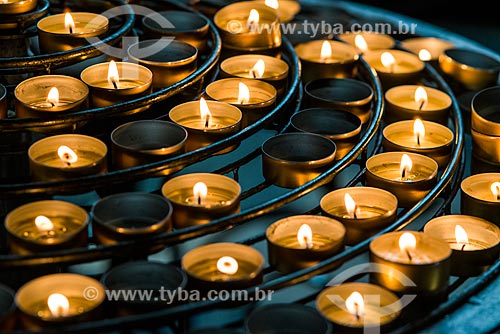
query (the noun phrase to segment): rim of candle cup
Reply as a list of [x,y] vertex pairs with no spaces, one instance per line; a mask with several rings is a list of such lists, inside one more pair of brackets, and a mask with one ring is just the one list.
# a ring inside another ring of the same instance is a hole
[[[161,67],[170,67],[173,65],[179,66],[185,64],[189,64],[198,58],[198,49],[192,45],[186,42],[164,38],[154,39],[142,40],[135,43],[131,44],[127,50],[127,52],[131,60],[139,62],[145,65],[151,65]],[[177,59],[176,54],[174,54],[170,48],[175,48],[191,55],[181,59]],[[142,49],[148,54],[144,57],[141,54]],[[154,54],[149,54],[154,50]]]
[[31,11],[37,7],[38,1],[36,0],[23,0],[21,1],[20,1],[9,3],[2,4],[2,6],[0,6],[0,15],[13,15],[26,13]]
[[[353,63],[359,61],[360,57],[357,48],[354,47],[346,42],[326,39],[322,40],[314,40],[297,44],[295,47],[295,51],[300,59],[302,61],[306,61],[315,63],[328,64],[346,64]],[[343,56],[341,60],[334,59],[336,60],[331,59],[327,61],[317,61],[318,55],[320,55],[322,46],[324,41],[329,42],[332,48],[332,55],[339,54],[337,53],[341,51]]]
[[[485,135],[494,136],[500,136],[500,86],[492,86],[479,91],[474,94],[471,101],[471,128]],[[497,115],[497,118],[492,118],[491,115]]]
[[[104,301],[106,297],[104,286],[97,280],[91,277],[83,275],[70,273],[57,273],[38,277],[24,284],[17,290],[15,298],[16,306],[24,313],[32,317],[38,317],[38,312],[35,312],[26,306],[32,305],[37,302],[46,301],[51,294],[58,293],[63,294],[68,298],[72,297],[87,300],[92,307],[86,310],[85,314],[97,309]],[[76,320],[84,314],[75,314],[77,315],[45,318],[39,318],[43,321],[50,321],[54,322]],[[91,298],[85,298],[90,292],[94,292]]]
[[[169,232],[172,228],[171,218],[173,210],[172,205],[168,199],[160,195],[144,192],[126,192],[107,196],[99,200],[92,206],[91,210],[92,224],[98,225],[108,231],[116,233],[120,235],[134,237],[132,236],[146,235],[165,232]],[[133,217],[150,218],[156,222],[142,227],[131,227],[115,226],[111,223],[117,220],[128,218],[135,218]]]
[[[217,282],[215,281],[208,280],[204,277],[192,273],[191,267],[199,262],[203,258],[207,259],[209,256],[217,258],[224,256],[231,256],[237,261],[245,260],[253,265],[252,272],[244,279],[238,279],[237,281],[251,281],[260,275],[263,269],[265,261],[263,255],[257,250],[249,246],[242,244],[227,242],[218,242],[199,246],[185,253],[181,260],[181,268],[189,275],[197,279],[204,281]],[[230,280],[234,282],[235,280]]]
[[[301,9],[301,5],[299,1],[297,0],[281,0],[279,1],[280,5],[278,9],[277,8],[278,11],[280,22],[284,23],[293,20],[295,16],[299,13]],[[266,0],[253,0],[257,2],[265,3]]]
[[[15,87],[14,92],[14,96],[17,101],[32,110],[47,113],[63,112],[76,107],[82,104],[87,100],[89,93],[89,88],[83,81],[70,76],[64,75],[48,74],[50,75],[44,75],[32,77],[24,80]],[[46,98],[51,87],[55,87],[59,90],[60,100],[64,100],[65,95],[76,95],[77,99],[58,107],[39,107],[31,105],[33,102],[40,102],[39,99],[35,101],[31,99],[40,97],[40,90],[46,90],[47,94],[42,95]],[[21,115],[15,115],[19,117],[31,116],[25,110],[23,113],[22,108],[16,108],[16,112],[21,112]]]
[[439,38],[433,37],[411,37],[413,38],[408,38],[401,41],[401,46],[406,49],[418,55],[421,49],[426,49],[431,55],[431,60],[438,60],[440,55],[447,49],[456,47],[453,43]]
[[[373,50],[363,56],[369,65],[374,68],[377,72],[397,76],[406,75],[423,71],[425,67],[425,63],[416,55],[412,52],[395,49],[381,49],[377,50]],[[393,73],[382,65],[381,60],[381,55],[385,52],[391,53],[396,60],[396,64],[399,59],[403,58],[406,63],[412,65],[411,68],[404,71],[400,71],[396,73]]]
[[339,39],[351,45],[356,47],[355,41],[356,35],[361,35],[365,40],[368,46],[368,52],[372,50],[383,49],[392,49],[395,45],[395,39],[390,35],[373,31],[351,31],[336,35]]
[[[152,155],[168,155],[179,151],[183,148],[188,136],[187,130],[183,127],[173,122],[154,119],[155,120],[138,120],[129,122],[121,125],[114,129],[111,134],[111,138],[112,144],[124,150],[131,152],[137,152]],[[150,148],[147,149],[135,149],[134,144],[144,145]]]
[[224,205],[209,205],[213,208],[230,206],[238,202],[241,191],[241,187],[239,183],[233,179],[224,175],[209,173],[189,173],[172,178],[164,183],[161,189],[162,195],[177,205],[192,207],[208,207],[204,204],[200,205],[194,204],[188,206],[186,203],[172,199],[170,195],[176,192],[181,188],[187,188],[192,189],[197,182],[201,182],[205,183],[208,189],[214,187],[232,191],[232,198],[228,198],[224,200]]
[[247,19],[251,9],[255,9],[258,10],[261,20],[266,18],[273,23],[279,23],[278,11],[277,10],[257,1],[238,1],[240,2],[231,3],[219,9],[214,15],[213,19],[216,26],[223,31],[231,34],[235,34],[235,32],[231,31],[230,27],[224,25],[226,17],[230,17],[234,20],[239,19],[233,16],[238,13],[237,9],[244,10],[245,18],[244,16],[245,21]]
[[453,142],[454,138],[454,133],[447,127],[438,123],[430,121],[421,120],[424,125],[425,129],[425,136],[430,135],[439,131],[440,135],[441,133],[446,141],[447,142],[438,145],[427,147],[407,147],[398,143],[398,142],[390,138],[400,134],[408,133],[413,134],[414,120],[404,120],[388,124],[383,130],[383,138],[393,145],[399,148],[398,151],[415,150],[415,153],[426,153],[426,151],[430,151],[438,148],[450,146]]
[[[96,83],[104,81],[108,74],[109,62],[100,63],[89,66],[82,71],[80,75],[81,80],[84,82],[94,90],[107,91],[122,93],[135,90],[141,90],[151,86],[153,77],[153,72],[145,66],[138,64],[123,61],[121,62],[116,62],[119,73],[120,80],[132,78],[137,78],[141,79],[141,75],[144,82],[143,84],[127,88],[107,88],[96,86]],[[124,70],[127,74],[134,73],[134,75],[128,76],[122,75]]]
[[317,310],[312,307],[298,303],[286,303],[283,302],[263,305],[253,309],[245,319],[244,326],[247,334],[260,334],[264,333],[275,334],[311,333],[320,334],[326,334],[331,333],[332,326]]
[[[359,135],[362,129],[362,123],[360,118],[352,113],[344,110],[330,108],[314,107],[301,110],[293,115],[290,120],[291,126],[298,131],[313,133],[325,136],[334,141],[350,138]],[[352,129],[350,129],[346,132],[342,132],[336,131],[339,124],[339,122],[350,125]]]
[[249,103],[245,104],[229,103],[230,104],[244,108],[257,108],[271,105],[276,102],[277,96],[277,90],[273,85],[261,80],[242,78],[228,78],[224,79],[219,79],[208,84],[205,90],[206,95],[211,99],[217,101],[224,102],[225,99],[233,96],[237,98],[238,96],[239,88],[238,83],[244,83],[249,88],[250,94],[250,98],[255,98],[256,96],[261,97],[262,101],[257,103]]
[[272,66],[274,72],[278,67],[278,74],[271,76],[267,76],[265,75],[267,71],[265,71],[263,76],[255,79],[260,80],[280,80],[286,78],[288,74],[289,70],[288,64],[284,61],[275,57],[259,54],[245,54],[243,55],[238,55],[227,58],[223,60],[220,64],[220,70],[228,75],[229,75],[241,78],[247,78],[245,77],[236,75],[235,72],[241,72],[242,68],[247,69],[245,68],[251,69],[259,59],[262,59],[266,65],[266,69]]
[[[316,299],[316,307],[321,314],[327,319],[333,323],[341,326],[358,328],[369,327],[375,327],[387,325],[397,319],[400,315],[403,308],[400,297],[386,288],[372,283],[356,282],[348,282],[337,285],[328,287],[322,290],[318,295]],[[394,312],[389,314],[385,322],[380,323],[366,324],[365,321],[360,322],[359,326],[353,326],[352,323],[340,322],[336,318],[330,317],[328,311],[332,308],[337,308],[347,313],[349,312],[345,309],[345,300],[354,292],[358,292],[362,295],[377,295],[381,297],[378,304],[376,306],[384,309],[384,313],[387,312],[389,307],[393,308]],[[338,304],[332,299],[334,298],[338,298]]]
[[446,74],[452,77],[459,82],[466,88],[470,90],[480,90],[497,83],[498,77],[500,70],[500,61],[483,53],[473,50],[464,48],[454,47],[446,50],[439,56],[439,64],[442,71]]
[[71,34],[64,32],[56,32],[48,30],[55,23],[60,23],[64,26],[64,18],[66,13],[53,14],[42,19],[38,21],[37,25],[37,29],[45,34],[58,36],[65,35],[76,37],[86,37],[95,36],[96,33],[103,33],[107,31],[109,26],[109,22],[108,18],[102,15],[94,13],[88,12],[69,12],[73,17],[77,16],[81,20],[75,20],[75,24],[78,24],[80,22],[86,22],[86,27],[91,24],[95,25],[95,28],[90,31],[86,32],[75,32]]
[[20,222],[30,218],[34,224],[36,216],[46,216],[48,219],[57,217],[63,214],[67,217],[71,217],[80,224],[79,228],[73,230],[61,237],[57,238],[57,242],[49,243],[51,244],[40,242],[37,240],[28,240],[32,243],[45,246],[58,245],[68,241],[86,229],[87,229],[90,222],[90,217],[86,210],[79,206],[69,202],[57,200],[43,200],[24,204],[10,211],[6,216],[4,221],[4,225],[8,233],[17,238],[25,240],[16,228]]
[[423,106],[419,113],[432,112],[447,109],[451,106],[452,102],[450,95],[438,89],[432,87],[419,85],[398,85],[390,88],[385,92],[384,97],[387,102],[401,109],[412,111],[418,111],[418,107],[415,101],[415,108],[400,107],[398,103],[400,99],[404,99],[405,97],[410,96],[414,99],[415,91],[418,87],[424,88],[428,96],[428,100],[432,99],[441,102],[445,99],[445,102],[441,104],[441,106],[434,108],[429,108],[429,103]]
[[4,284],[0,282],[0,328],[5,329],[2,325],[4,325],[4,322],[7,322],[11,316],[15,311],[16,307],[15,298],[15,291],[11,287]]
[[[208,32],[209,28],[209,21],[203,16],[190,11],[180,10],[164,10],[166,11],[155,12],[142,18],[142,25],[147,29],[160,34],[166,34],[174,36],[178,34]],[[183,25],[186,23],[185,18],[189,18],[189,26]]]
[[[484,183],[487,183],[488,185],[487,189],[489,189],[489,185],[497,180],[500,182],[500,173],[490,172],[485,173],[474,174],[463,179],[460,186],[463,193],[481,202],[486,203],[490,203],[495,204],[498,202],[487,200],[483,198],[479,197],[473,192],[471,192],[474,186],[480,186]],[[500,202],[497,203],[500,205]]]
[[[324,78],[312,80],[305,84],[304,89],[304,93],[315,99],[325,102],[332,102],[347,106],[357,106],[369,103],[373,99],[374,93],[370,85],[360,80],[349,78]],[[324,96],[313,94],[316,88],[323,88],[325,87],[344,88],[338,95],[336,99],[325,98]],[[353,96],[347,95],[345,90],[348,90]]]

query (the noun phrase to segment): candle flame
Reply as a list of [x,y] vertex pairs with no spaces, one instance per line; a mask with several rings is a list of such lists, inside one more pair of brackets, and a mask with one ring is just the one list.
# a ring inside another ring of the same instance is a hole
[[277,0],[265,0],[265,5],[274,9],[279,9],[279,1]]
[[206,184],[202,182],[198,182],[194,185],[193,189],[193,193],[196,203],[198,203],[200,205],[203,203],[206,198],[208,193],[208,189]]
[[364,316],[365,310],[365,305],[363,296],[358,292],[357,293],[356,291],[351,293],[349,297],[346,299],[345,304],[348,311],[350,313],[358,318]]
[[229,275],[234,275],[238,270],[239,266],[237,260],[232,257],[228,256],[222,256],[217,262],[217,268],[221,273]]
[[47,102],[51,104],[54,107],[58,105],[59,101],[59,91],[56,87],[52,87],[49,91],[48,95],[47,96]]
[[297,239],[301,248],[307,249],[311,249],[313,246],[313,235],[311,227],[307,224],[302,224],[299,229],[297,233]]
[[500,182],[495,182],[491,184],[490,189],[496,200],[500,200]]
[[381,55],[381,62],[384,67],[388,68],[392,73],[395,63],[396,65],[396,60],[393,55],[389,52],[383,52]]
[[416,119],[415,119],[413,128],[414,130],[414,135],[416,139],[418,145],[420,145],[423,138],[424,138],[425,134],[425,128],[423,122],[418,118]]
[[249,89],[247,85],[241,82],[239,82],[239,91],[237,104],[248,104],[250,100],[250,93]]
[[262,78],[264,74],[265,70],[265,64],[264,60],[260,59],[259,59],[253,67],[251,71],[252,74],[254,78]]
[[412,233],[406,232],[404,232],[399,239],[399,247],[402,253],[404,253],[408,255],[410,254],[410,251],[414,250],[416,247],[416,242],[417,242],[415,237]]
[[66,30],[68,34],[73,34],[75,30],[75,24],[72,16],[68,11],[65,15],[64,24]]
[[78,161],[78,155],[70,148],[64,145],[63,145],[58,148],[58,149],[57,153],[60,159],[64,162],[69,165]]
[[47,301],[48,307],[51,313],[54,317],[59,317],[67,315],[69,311],[69,301],[66,296],[63,295],[63,294],[55,293],[49,296]]
[[407,173],[409,173],[412,169],[412,167],[413,163],[411,159],[407,154],[403,154],[402,157],[400,165],[400,170],[402,177],[402,179],[405,179],[407,177]]
[[349,216],[349,217],[354,219],[357,218],[357,212],[359,209],[356,204],[354,200],[350,194],[346,193],[344,196],[344,201],[346,210]]
[[120,80],[119,78],[119,74],[117,66],[115,61],[113,60],[112,59],[109,63],[108,70],[108,74],[107,78],[109,83],[112,84],[116,89]]
[[37,216],[35,219],[35,224],[38,230],[42,232],[45,232],[54,230],[54,225],[50,219],[45,216]]
[[468,235],[464,228],[462,226],[458,225],[456,225],[455,228],[455,234],[456,242],[465,246],[465,245],[469,243]]
[[211,118],[212,118],[212,115],[210,111],[207,103],[205,99],[203,97],[201,98],[200,99],[200,114],[201,118],[205,123],[205,127],[209,127]]
[[251,9],[247,22],[248,27],[251,29],[255,27],[255,26],[259,24],[260,18],[259,12],[255,9]]
[[432,58],[432,56],[430,52],[426,49],[420,49],[418,55],[420,60],[425,61],[430,61]]
[[358,34],[356,34],[354,42],[356,47],[363,52],[365,52],[368,50],[368,46],[366,41],[362,35]]
[[323,60],[325,60],[332,57],[333,52],[331,43],[329,41],[325,40],[326,41],[323,41],[320,54],[320,58]]
[[426,106],[426,105],[428,101],[428,96],[426,91],[425,88],[421,87],[417,87],[415,91],[414,98],[419,110]]

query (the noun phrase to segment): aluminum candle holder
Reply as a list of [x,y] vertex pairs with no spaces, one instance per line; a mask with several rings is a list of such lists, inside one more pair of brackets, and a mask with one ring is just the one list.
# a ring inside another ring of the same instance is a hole
[[0,15],[14,15],[26,13],[31,11],[35,9],[39,1],[35,0],[6,0],[0,3]]
[[473,153],[480,158],[494,164],[500,163],[500,99],[497,97],[500,90],[500,86],[493,86],[482,90],[476,93],[473,97],[471,103],[471,130],[473,149]]
[[401,46],[419,56],[422,61],[431,62],[429,63],[439,69],[439,57],[443,54],[445,50],[450,49],[456,47],[452,42],[435,37],[413,37],[405,39],[401,42]]
[[481,174],[472,175],[461,181],[461,214],[479,217],[485,219],[494,223],[498,226],[500,226],[500,218],[497,211],[500,209],[500,173],[479,173]]

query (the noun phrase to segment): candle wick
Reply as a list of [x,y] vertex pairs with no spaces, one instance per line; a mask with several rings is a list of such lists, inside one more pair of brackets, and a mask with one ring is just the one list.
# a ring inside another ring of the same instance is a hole
[[201,196],[199,196],[198,195],[197,200],[198,205],[201,205]]
[[357,210],[358,210],[358,206],[356,205],[354,209],[353,216],[354,219],[358,219]]
[[407,248],[406,250],[406,253],[408,257],[410,262],[412,262],[412,257],[410,252]]
[[210,115],[208,113],[205,118],[205,128],[208,128],[209,126],[210,119]]
[[403,180],[406,179],[406,168],[403,168],[402,171],[401,179]]
[[71,166],[71,162],[69,161],[70,157],[69,154],[65,153],[67,154],[64,154],[64,158],[66,159],[66,163],[68,167]]
[[257,78],[256,71],[255,70],[251,70],[251,73],[254,79]]
[[466,245],[466,243],[464,243],[461,248],[461,251],[463,251]]
[[421,111],[425,103],[425,101],[423,98],[422,101],[418,109],[420,111]]
[[113,79],[111,79],[111,81],[113,85],[114,89],[118,89],[118,86],[115,80]]
[[72,34],[73,34],[73,29],[70,25],[69,27],[69,33]]
[[417,136],[416,140],[417,138],[417,145],[420,146],[421,145],[420,140],[420,135],[417,134],[416,138]]
[[357,320],[360,320],[359,307],[358,303],[354,303],[355,311],[355,315]]
[[48,102],[50,103],[52,108],[55,107],[55,103],[53,102]]

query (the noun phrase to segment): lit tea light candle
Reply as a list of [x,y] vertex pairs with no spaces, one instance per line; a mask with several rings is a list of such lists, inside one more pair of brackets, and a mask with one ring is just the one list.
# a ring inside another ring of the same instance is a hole
[[0,15],[16,15],[26,13],[31,11],[35,9],[38,3],[38,0],[0,0]]
[[43,251],[81,247],[87,244],[87,228],[89,221],[89,217],[87,213],[83,208],[68,202],[53,200],[33,202],[20,206],[8,213],[4,222],[8,237],[8,245],[11,252],[17,254],[28,254]]
[[307,82],[315,79],[328,78],[353,78],[356,74],[358,69],[359,57],[358,50],[354,47],[344,42],[328,40],[315,40],[307,42],[301,43],[295,46],[295,50],[300,60],[302,68],[302,81]]
[[266,140],[261,146],[262,156],[262,169],[264,178],[269,182],[277,186],[287,188],[296,188],[314,179],[332,167],[335,161],[336,149],[335,143],[331,140],[323,136],[311,133],[301,132],[292,132],[277,135]]
[[373,156],[368,159],[366,163],[366,185],[373,187],[384,189],[394,194],[398,199],[399,206],[404,208],[413,206],[423,198],[430,191],[437,181],[438,165],[435,160],[421,154],[406,152],[385,152]]
[[349,245],[353,245],[365,240],[396,221],[397,215],[398,201],[395,195],[383,189],[368,187],[349,187],[332,191],[326,194],[321,198],[320,207],[323,215],[334,218],[342,223],[346,229],[345,244]]
[[[183,103],[173,108],[169,112],[169,117],[171,121],[185,128],[188,132],[188,136],[185,145],[186,151],[192,151],[207,146],[230,136],[241,130],[242,113],[239,108],[226,102],[212,101],[206,101],[203,97],[198,101],[191,101]],[[226,153],[233,150],[238,146],[231,146],[217,153],[219,154]]]
[[261,253],[249,246],[233,243],[215,243],[198,247],[188,252],[182,257],[181,264],[182,269],[187,273],[188,279],[188,286],[195,288],[200,291],[218,290],[222,289],[227,290],[246,288],[257,284],[262,281],[262,271],[264,263],[264,259]]
[[492,223],[484,219],[465,215],[449,215],[434,218],[427,223],[424,227],[424,233],[428,233],[447,242],[452,249],[451,262],[451,274],[457,276],[476,276],[487,270],[490,266],[498,260],[500,253],[500,228]]
[[[105,107],[134,99],[150,94],[152,91],[153,72],[146,67],[139,64],[124,62],[116,62],[112,60],[109,62],[96,64],[88,67],[81,72],[80,76],[81,80],[89,86],[90,92],[90,99],[93,107]],[[131,113],[147,109],[148,106],[129,111]]]
[[289,67],[286,62],[278,58],[264,55],[239,55],[225,59],[221,62],[220,67],[221,72],[220,74],[221,78],[236,78],[257,79],[268,83],[272,85],[276,88],[278,96],[282,96],[286,91],[288,84],[288,79]]
[[[375,272],[371,274],[372,281],[394,292],[407,294],[414,293],[423,297],[441,296],[447,292],[450,275],[450,260],[452,251],[447,242],[425,233],[412,231],[389,232],[376,238],[370,244],[370,258],[372,262],[383,266],[388,269]],[[410,279],[413,284],[406,284],[403,275]]]
[[432,158],[437,162],[440,168],[444,168],[448,164],[453,145],[454,135],[450,129],[440,124],[434,122],[424,121],[418,119],[395,122],[386,126],[383,131],[383,147],[386,152],[397,151],[404,151],[422,154]]
[[107,145],[98,139],[89,136],[74,134],[65,134],[61,135],[51,136],[38,140],[31,145],[28,151],[31,174],[33,179],[40,181],[51,181],[85,176],[104,173],[107,171]]
[[441,54],[446,50],[454,47],[454,44],[448,41],[439,38],[433,37],[414,37],[412,38],[408,38],[402,41],[401,42],[401,46],[405,49],[419,56],[422,61],[429,62],[434,66],[439,66],[438,62]]
[[267,6],[272,8],[278,11],[279,19],[281,23],[289,22],[293,20],[296,15],[300,12],[301,8],[300,2],[296,0],[255,0],[257,1],[263,3]]
[[368,283],[344,283],[339,285],[328,287],[321,292],[316,299],[317,310],[339,330],[349,332],[363,330],[367,331],[380,329],[387,330],[399,318],[401,310],[403,307],[398,296],[392,292],[382,287]]
[[416,85],[401,85],[389,89],[385,92],[384,96],[386,104],[384,115],[384,120],[388,123],[392,123],[404,120],[413,120],[417,118],[442,124],[447,125],[452,101],[450,96],[446,93],[438,89],[426,86]]
[[47,16],[38,21],[37,26],[39,45],[41,53],[52,53],[71,50],[77,48],[88,45],[87,39],[91,37],[96,37],[104,35],[108,30],[109,22],[107,18],[103,15],[85,12],[77,12],[69,13],[70,12]]
[[218,79],[206,86],[205,93],[210,99],[221,102],[228,103],[237,107],[242,111],[242,129],[254,123],[263,117],[269,112],[273,110],[277,100],[277,91],[274,86],[266,82],[258,80],[239,78]]
[[364,55],[364,57],[371,67],[376,70],[376,71],[385,90],[395,86],[418,83],[423,76],[423,71],[425,67],[425,63],[417,57],[418,56],[410,52],[399,50],[392,50],[380,49],[371,51],[367,54]]
[[282,273],[288,273],[315,265],[341,251],[344,247],[343,241],[345,234],[345,227],[338,221],[332,218],[312,215],[299,215],[281,219],[271,224],[266,231],[266,235],[268,250],[269,264]]
[[224,49],[231,56],[242,53],[262,53],[270,55],[277,52],[282,43],[279,14],[277,10],[266,5],[255,1],[241,1],[243,2],[234,3],[227,5],[216,12],[213,18],[215,24],[220,32]]
[[372,50],[388,49],[392,49],[395,45],[395,41],[393,37],[389,35],[381,33],[365,31],[358,32],[349,32],[337,35],[339,39],[357,48],[358,52],[363,54]]
[[461,214],[479,217],[485,219],[494,223],[498,226],[500,226],[500,218],[498,214],[500,207],[500,173],[482,173],[470,176],[464,179],[461,184]]
[[342,78],[343,79],[336,78],[332,79],[323,79],[313,80],[305,84],[304,89],[304,105],[308,108],[319,107],[343,110],[347,111],[359,117],[363,124],[367,123],[371,117],[371,111],[374,92],[370,85],[362,81],[356,79]]
[[239,212],[240,208],[240,199],[241,187],[236,181],[226,176],[216,174],[204,173],[195,173],[178,176],[169,180],[163,185],[161,190],[164,197],[170,200],[173,206],[173,223],[175,228],[180,228],[208,223],[212,220],[230,215]]
[[64,323],[69,324],[81,321],[86,321],[97,318],[106,296],[103,285],[98,281],[93,278],[82,275],[69,273],[58,273],[49,275],[42,276],[29,281],[19,288],[15,297],[17,306],[20,311],[20,320],[24,328],[29,329],[38,329],[53,326]]

